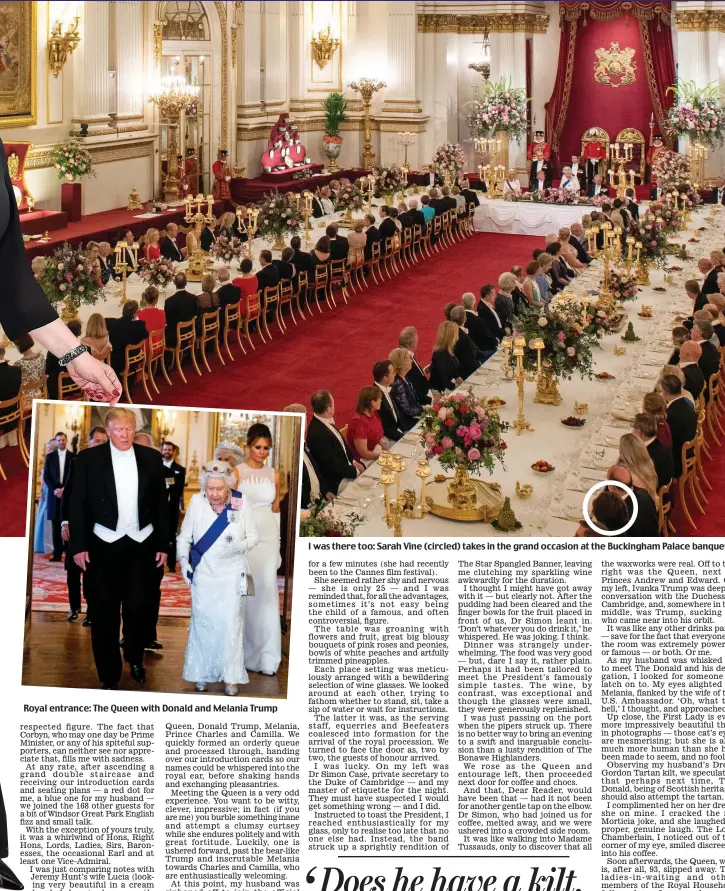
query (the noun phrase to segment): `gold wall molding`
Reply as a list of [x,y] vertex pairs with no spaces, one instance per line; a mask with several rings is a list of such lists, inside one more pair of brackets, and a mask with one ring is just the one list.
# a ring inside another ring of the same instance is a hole
[[422,33],[443,33],[478,34],[487,31],[491,33],[516,33],[521,32],[546,33],[549,23],[548,14],[526,13],[521,14],[501,13],[464,15],[448,14],[434,14],[420,13],[417,18],[417,30]]
[[[93,165],[126,160],[153,155],[156,141],[156,136],[119,146],[115,141],[112,145],[84,145],[85,149],[92,155]],[[54,167],[54,146],[35,146],[28,154],[25,165],[25,170],[49,168]]]
[[725,10],[710,10],[684,10],[675,12],[675,22],[677,29],[681,31],[700,32],[714,31],[725,33]]
[[228,141],[228,96],[229,70],[227,20],[227,14],[226,3],[221,0],[215,0],[215,5],[219,17],[221,32],[221,129],[219,149],[225,147],[229,150]]

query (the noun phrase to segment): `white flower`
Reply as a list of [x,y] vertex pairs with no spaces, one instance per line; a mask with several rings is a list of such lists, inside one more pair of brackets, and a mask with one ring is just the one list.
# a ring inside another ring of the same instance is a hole
[[59,290],[61,291],[65,291],[66,289],[66,285],[62,283],[62,284],[59,285]]

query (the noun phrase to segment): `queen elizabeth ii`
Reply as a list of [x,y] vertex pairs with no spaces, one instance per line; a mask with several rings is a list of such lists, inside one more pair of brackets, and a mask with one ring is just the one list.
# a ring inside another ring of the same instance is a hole
[[237,685],[248,683],[244,653],[244,597],[247,593],[247,551],[258,543],[258,536],[253,514],[240,493],[233,489],[235,479],[231,465],[223,461],[215,460],[204,465],[201,474],[201,492],[192,496],[177,538],[177,552],[183,577],[191,586],[192,613],[183,672],[184,679],[195,683],[196,689],[203,692],[210,683],[224,682],[226,695],[237,695]]

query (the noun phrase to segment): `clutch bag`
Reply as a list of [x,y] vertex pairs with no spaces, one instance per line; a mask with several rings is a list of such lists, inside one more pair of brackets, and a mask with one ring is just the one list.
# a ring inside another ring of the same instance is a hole
[[250,573],[246,573],[246,591],[244,596],[255,596],[255,589],[253,577]]

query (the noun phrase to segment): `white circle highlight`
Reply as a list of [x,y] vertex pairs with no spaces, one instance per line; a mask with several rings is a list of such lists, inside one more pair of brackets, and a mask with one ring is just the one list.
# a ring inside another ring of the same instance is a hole
[[[620,535],[630,529],[636,520],[639,508],[633,489],[629,487],[625,484],[614,480],[604,480],[597,483],[590,488],[585,496],[583,504],[583,511],[585,520],[590,528],[598,534],[604,536],[613,536]],[[620,488],[629,495],[633,506],[633,511],[632,515],[626,524],[620,530],[605,530],[595,525],[592,520],[589,511],[589,503],[594,493],[610,486]]]

